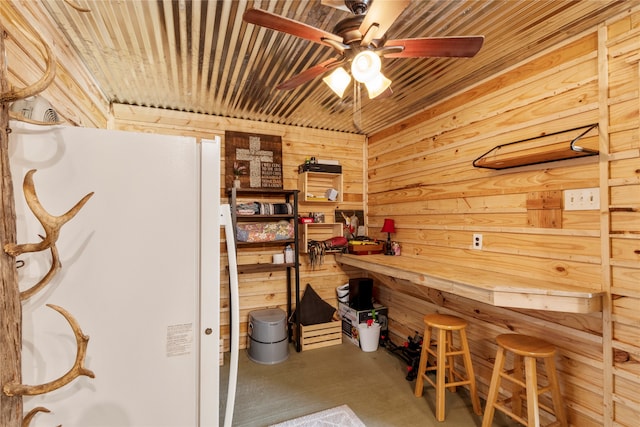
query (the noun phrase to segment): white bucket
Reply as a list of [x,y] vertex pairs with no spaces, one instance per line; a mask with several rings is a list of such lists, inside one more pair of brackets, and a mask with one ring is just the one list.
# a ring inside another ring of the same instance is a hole
[[374,323],[370,326],[367,326],[367,323],[360,323],[358,326],[358,331],[361,350],[367,352],[372,352],[377,350],[379,342],[380,333],[381,325],[378,323]]

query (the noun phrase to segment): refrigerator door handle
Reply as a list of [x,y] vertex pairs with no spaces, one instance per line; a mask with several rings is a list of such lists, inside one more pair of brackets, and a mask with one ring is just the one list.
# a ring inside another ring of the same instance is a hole
[[220,222],[225,228],[226,242],[228,259],[230,286],[230,302],[231,318],[230,337],[231,341],[230,364],[230,368],[224,427],[231,427],[232,424],[236,393],[238,368],[239,350],[239,301],[238,278],[235,239],[235,232],[233,226],[229,204],[224,204],[220,206]]

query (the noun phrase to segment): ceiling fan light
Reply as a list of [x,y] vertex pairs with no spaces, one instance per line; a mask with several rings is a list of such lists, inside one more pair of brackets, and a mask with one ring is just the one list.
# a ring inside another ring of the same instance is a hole
[[392,82],[381,73],[379,72],[377,75],[365,83],[370,99],[374,99],[386,91],[389,87]]
[[355,80],[361,83],[365,83],[369,80],[376,77],[380,73],[381,65],[381,60],[375,53],[369,50],[365,50],[356,55],[352,62],[351,71]]
[[323,81],[341,98],[342,98],[346,89],[351,81],[351,77],[342,67],[338,67],[330,74],[323,78]]

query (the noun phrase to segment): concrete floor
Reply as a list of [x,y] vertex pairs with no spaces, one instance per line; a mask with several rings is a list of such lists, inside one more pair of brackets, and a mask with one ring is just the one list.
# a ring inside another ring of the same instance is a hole
[[[446,392],[446,418],[443,423],[435,420],[435,396],[433,388],[427,386],[422,397],[418,398],[413,395],[414,381],[406,381],[406,363],[382,347],[375,352],[364,352],[349,342],[339,345],[297,353],[292,345],[287,361],[273,365],[266,365],[253,362],[248,358],[246,350],[241,350],[239,361],[239,375],[233,426],[265,426],[345,404],[349,406],[367,427],[388,426],[405,426],[476,427],[481,425],[481,417],[473,413],[466,389],[459,388],[457,393]],[[497,413],[493,427],[515,426],[519,425]],[[226,355],[220,381],[226,385],[228,376],[228,353]],[[226,394],[220,400],[220,411],[223,416]]]

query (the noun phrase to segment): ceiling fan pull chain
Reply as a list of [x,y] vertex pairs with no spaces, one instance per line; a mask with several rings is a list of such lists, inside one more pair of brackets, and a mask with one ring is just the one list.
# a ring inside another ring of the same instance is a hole
[[354,81],[353,88],[354,86],[353,103],[353,123],[355,127],[358,132],[362,132],[361,125],[361,88],[359,83]]

